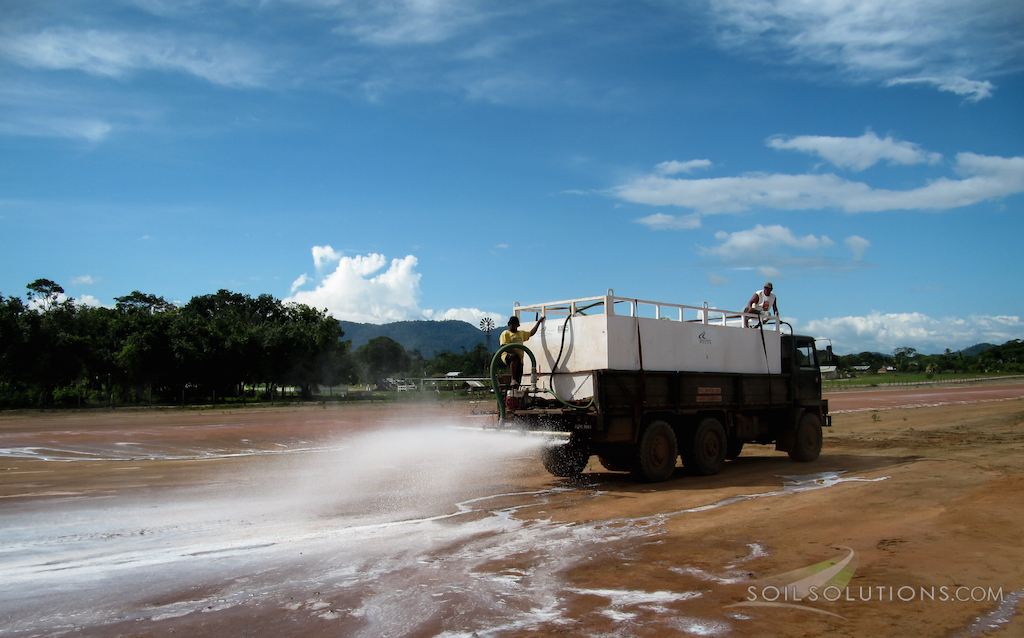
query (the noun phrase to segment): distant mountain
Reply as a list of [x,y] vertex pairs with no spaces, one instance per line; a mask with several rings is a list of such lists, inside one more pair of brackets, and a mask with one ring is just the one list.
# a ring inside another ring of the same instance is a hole
[[964,349],[960,351],[964,356],[975,356],[983,352],[992,348],[997,347],[993,344],[987,343],[981,343],[969,347]]
[[[446,350],[457,353],[464,347],[468,351],[479,343],[486,343],[486,334],[468,322],[455,320],[445,321],[407,321],[384,324],[367,324],[344,321],[339,322],[344,332],[343,340],[351,340],[353,350],[365,344],[371,339],[381,336],[385,336],[399,343],[408,351],[419,350],[423,357],[432,358],[439,352]],[[496,349],[503,328],[497,328],[491,332],[491,352]]]

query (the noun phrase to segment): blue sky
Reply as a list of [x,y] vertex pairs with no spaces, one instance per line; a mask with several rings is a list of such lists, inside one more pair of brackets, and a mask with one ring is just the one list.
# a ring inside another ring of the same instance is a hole
[[774,282],[782,315],[800,331],[832,339],[839,353],[914,347],[926,353],[1024,337],[1021,261],[1024,157],[1024,7],[1019,1],[871,0],[723,0],[715,2],[356,0],[8,0],[0,11],[0,294],[24,297],[24,285],[40,277],[55,280],[80,303],[107,305],[136,289],[179,302],[223,288],[253,295],[264,293],[329,309],[337,318],[365,322],[493,316],[502,325],[514,302],[533,303],[599,295],[609,288],[627,297],[738,310],[767,279]]

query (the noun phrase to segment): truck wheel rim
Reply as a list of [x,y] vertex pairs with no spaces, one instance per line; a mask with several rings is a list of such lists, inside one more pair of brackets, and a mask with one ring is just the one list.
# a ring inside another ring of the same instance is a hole
[[652,440],[650,454],[651,461],[656,467],[661,467],[667,464],[669,460],[670,450],[670,446],[666,437],[662,436],[657,436]]
[[719,438],[712,432],[708,432],[705,436],[702,442],[702,449],[704,458],[710,460],[717,459],[720,453],[721,449]]

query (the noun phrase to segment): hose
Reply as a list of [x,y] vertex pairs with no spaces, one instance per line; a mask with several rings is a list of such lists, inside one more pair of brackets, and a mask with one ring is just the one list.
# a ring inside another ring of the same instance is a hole
[[497,365],[501,355],[510,350],[516,349],[524,351],[530,358],[533,365],[534,374],[536,374],[537,366],[536,359],[533,353],[527,347],[520,343],[510,343],[500,347],[495,353],[492,359],[490,367],[490,373],[492,384],[498,404],[499,416],[499,422],[503,422],[505,418],[505,410],[504,401],[499,390],[499,385],[497,379]]

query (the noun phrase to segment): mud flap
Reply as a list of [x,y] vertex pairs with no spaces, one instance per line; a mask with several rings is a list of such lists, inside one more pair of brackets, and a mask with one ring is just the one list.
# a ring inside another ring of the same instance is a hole
[[793,409],[786,425],[776,438],[776,450],[779,451],[789,452],[794,448],[795,440],[796,427],[805,412],[805,408]]

